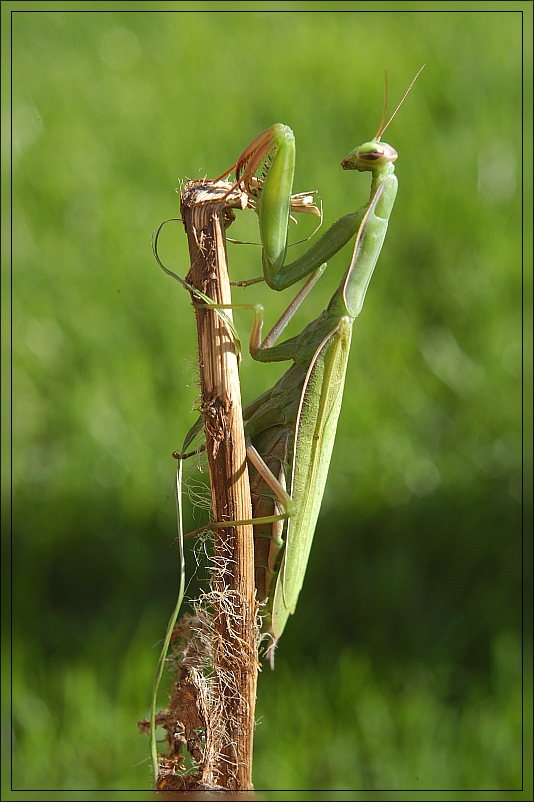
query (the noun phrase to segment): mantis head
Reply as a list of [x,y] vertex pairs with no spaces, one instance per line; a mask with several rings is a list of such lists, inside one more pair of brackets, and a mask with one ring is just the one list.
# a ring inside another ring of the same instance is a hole
[[381,142],[381,138],[400,108],[425,65],[423,65],[416,74],[398,105],[386,124],[384,124],[387,104],[387,72],[385,78],[384,106],[381,123],[375,137],[347,154],[341,163],[342,169],[351,170],[381,172],[387,165],[391,165],[398,157],[396,150],[388,144]]
[[383,167],[394,162],[398,156],[397,152],[393,147],[386,143],[382,143],[376,138],[363,144],[346,155],[341,164],[342,168],[346,170],[371,171],[384,169]]

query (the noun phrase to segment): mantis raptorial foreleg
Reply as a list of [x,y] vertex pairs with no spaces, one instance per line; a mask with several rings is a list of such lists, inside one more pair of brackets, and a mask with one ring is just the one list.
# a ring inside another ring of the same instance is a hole
[[[289,265],[285,265],[288,243],[288,230],[291,208],[292,190],[295,162],[295,142],[292,130],[285,124],[275,124],[258,136],[242,153],[235,164],[216,180],[221,180],[235,170],[236,180],[234,187],[242,186],[249,195],[258,197],[257,207],[262,248],[263,278],[272,289],[282,290],[304,278],[330,259],[354,236],[358,226],[357,213],[348,214],[336,221],[306,253]],[[254,174],[262,170],[262,177],[259,181]],[[239,284],[254,283],[261,279],[253,279]]]
[[[272,289],[283,290],[305,277],[336,254],[355,234],[361,223],[361,210],[341,217],[313,244],[307,252],[290,264],[285,264],[287,254],[291,196],[295,166],[295,139],[290,127],[278,122],[257,136],[241,154],[234,165],[222,174],[217,180],[221,180],[235,170],[235,182],[232,189],[240,186],[250,195],[258,198],[257,204],[262,252],[263,278]],[[388,123],[384,124],[387,99],[387,90],[385,94],[383,118],[374,139],[359,148],[359,159],[353,162],[350,158],[355,152],[348,155],[342,165],[345,169],[371,170],[376,174],[370,162],[375,156],[380,139],[423,68],[421,67]],[[253,279],[248,283],[254,283],[259,279]],[[260,179],[255,176],[259,171]],[[248,282],[240,282],[243,286]]]

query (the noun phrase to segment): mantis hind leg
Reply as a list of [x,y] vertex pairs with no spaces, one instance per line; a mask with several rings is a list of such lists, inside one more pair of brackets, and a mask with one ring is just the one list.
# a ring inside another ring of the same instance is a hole
[[203,532],[217,529],[238,527],[239,526],[254,525],[286,520],[294,514],[294,505],[290,496],[281,483],[272,472],[264,460],[252,444],[248,443],[246,448],[247,456],[258,472],[269,486],[284,509],[283,513],[256,518],[248,519],[213,522],[190,532],[183,537],[187,539]]

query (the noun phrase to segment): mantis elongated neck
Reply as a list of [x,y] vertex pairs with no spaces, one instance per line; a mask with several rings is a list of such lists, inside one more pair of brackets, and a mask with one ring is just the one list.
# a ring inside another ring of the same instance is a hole
[[373,199],[378,188],[383,182],[387,177],[395,172],[395,168],[394,163],[389,163],[381,168],[380,170],[372,170],[372,177],[370,198]]
[[362,309],[367,289],[380,253],[387,229],[389,217],[395,200],[398,185],[392,163],[382,170],[373,174],[373,181],[370,201],[365,210],[357,235],[353,256],[349,267],[327,309],[327,316],[337,318],[345,315],[352,319],[356,318]]

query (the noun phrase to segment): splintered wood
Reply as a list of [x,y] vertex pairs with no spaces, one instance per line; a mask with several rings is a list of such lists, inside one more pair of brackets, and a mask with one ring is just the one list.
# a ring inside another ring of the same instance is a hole
[[[258,660],[257,655],[258,635],[254,580],[253,526],[215,529],[211,586],[195,606],[194,615],[182,619],[176,634],[182,645],[177,676],[168,709],[157,717],[157,722],[166,729],[170,748],[167,756],[161,757],[157,788],[164,791],[217,789],[231,791],[252,790],[252,753]],[[252,515],[243,426],[237,359],[233,335],[227,323],[232,311],[205,308],[207,302],[192,294],[197,323],[202,411],[209,467],[214,521],[251,519]],[[230,218],[227,203],[245,207],[246,195],[224,182],[193,181],[184,186],[181,198],[181,213],[188,239],[191,266],[186,280],[217,304],[232,304],[227,265],[225,230]]]

